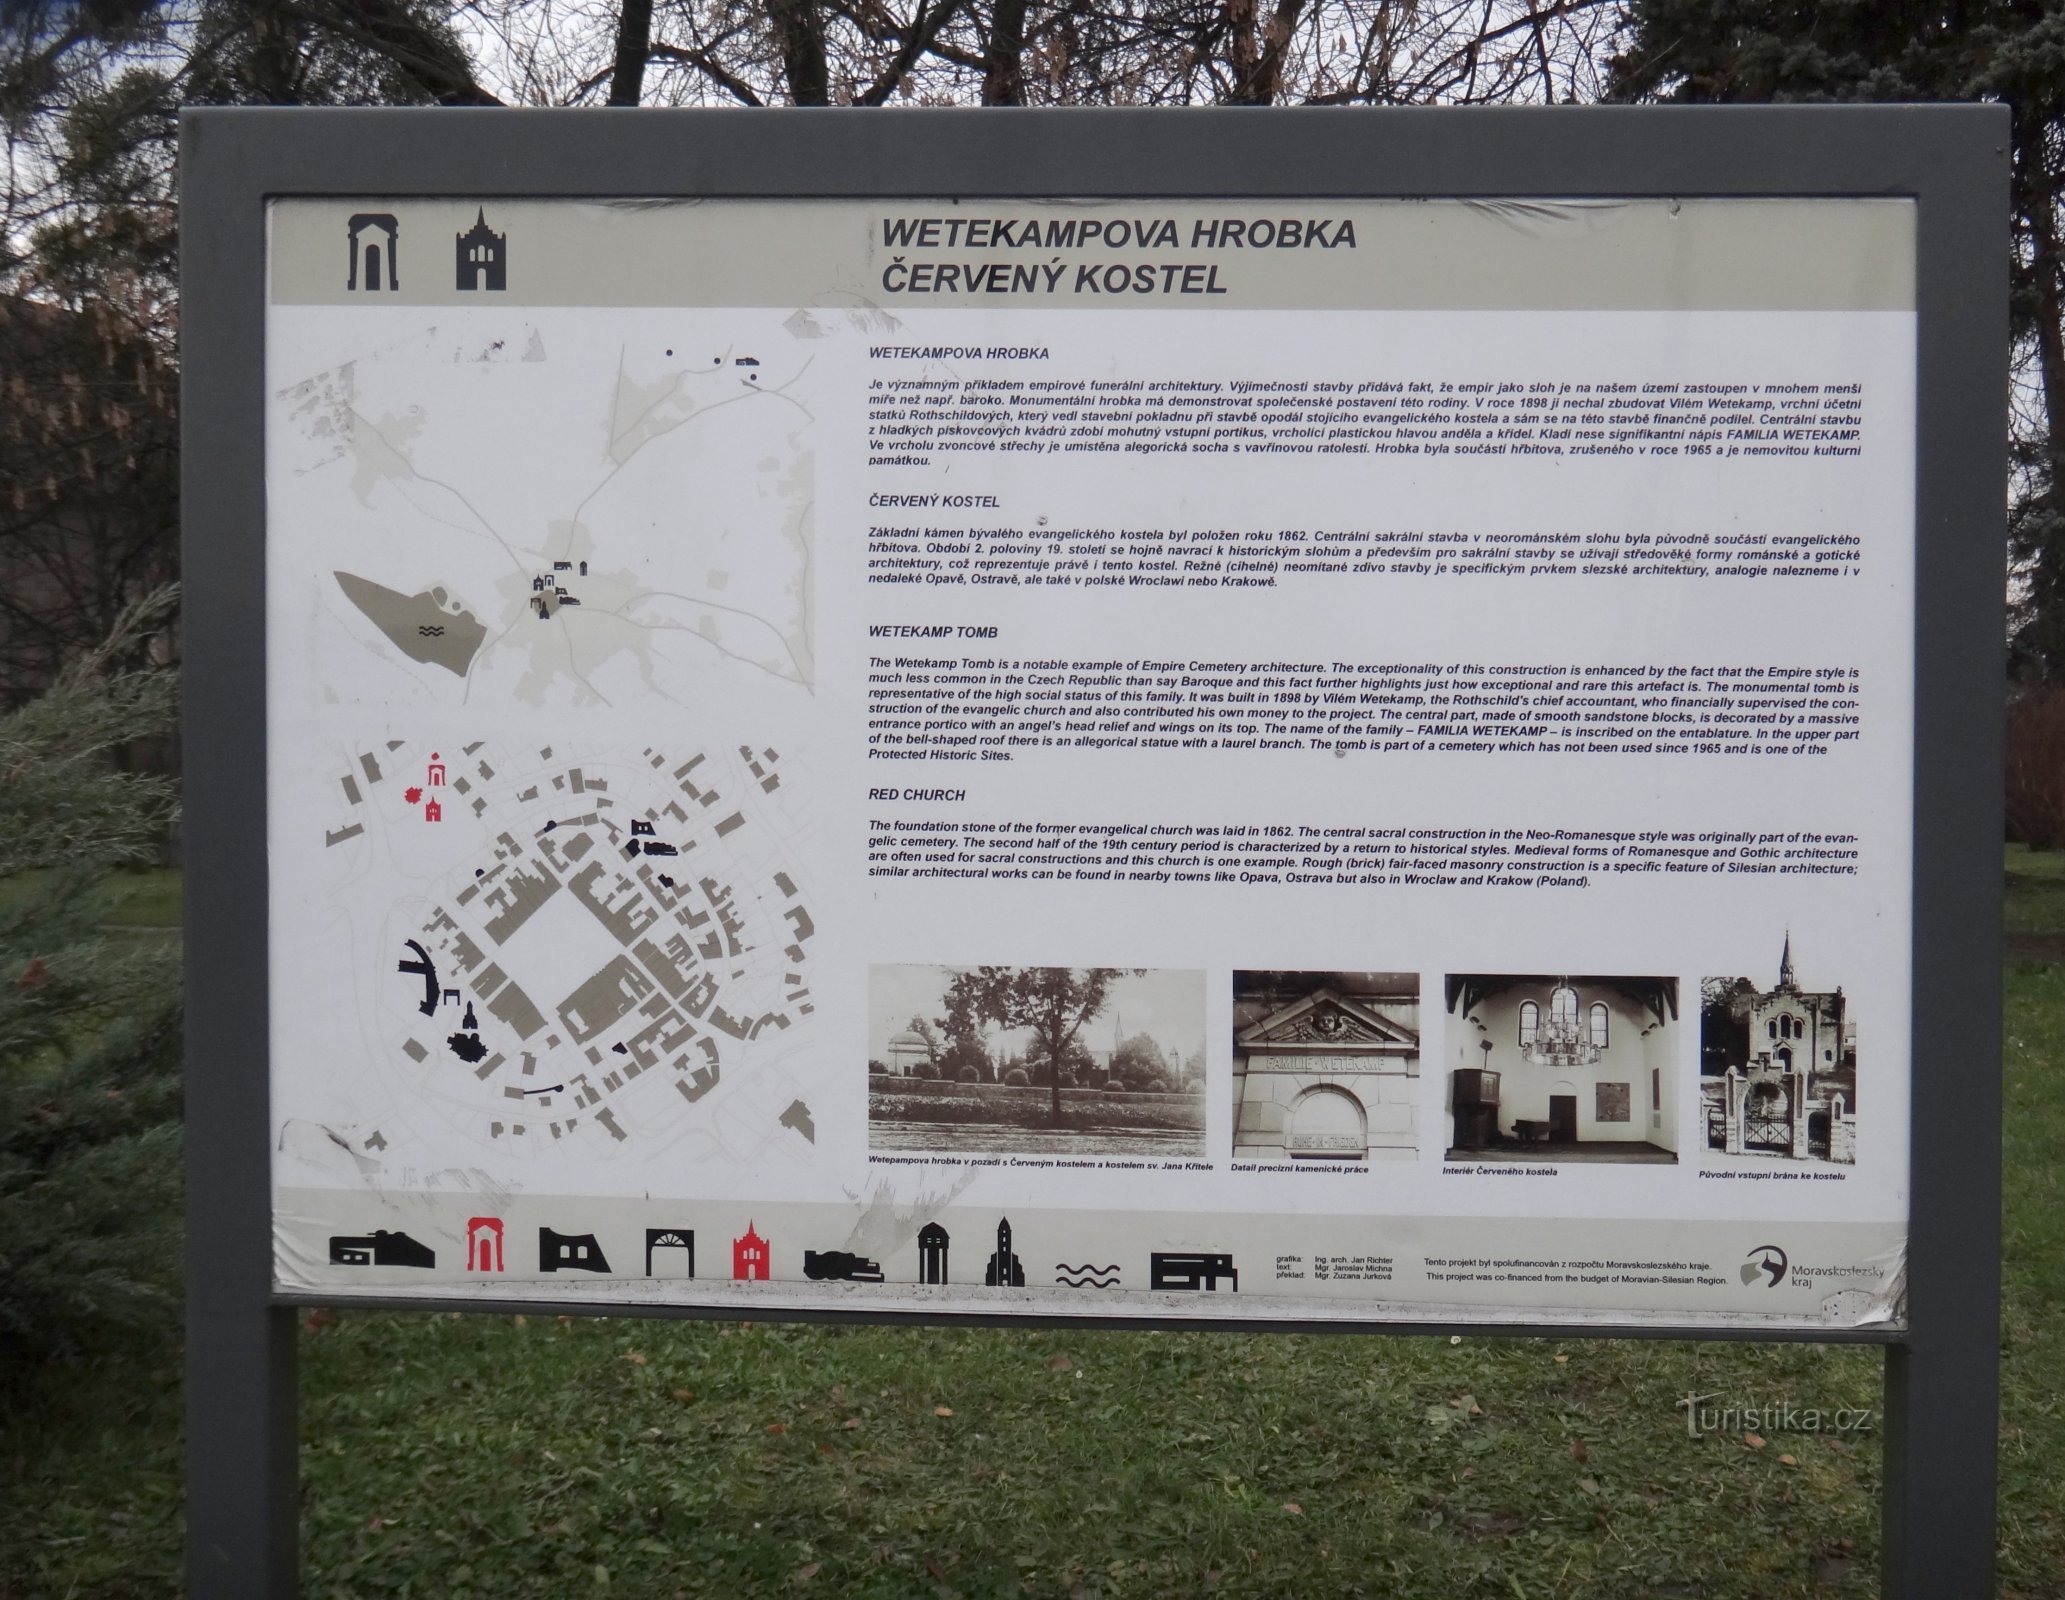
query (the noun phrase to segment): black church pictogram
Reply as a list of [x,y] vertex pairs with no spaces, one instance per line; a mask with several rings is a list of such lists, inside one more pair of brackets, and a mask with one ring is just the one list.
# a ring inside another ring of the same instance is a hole
[[1023,1287],[1026,1280],[1021,1262],[1012,1249],[1012,1233],[1008,1218],[1000,1220],[997,1232],[997,1248],[987,1263],[984,1281],[986,1286]]
[[460,291],[502,291],[506,289],[507,235],[492,231],[485,222],[484,208],[478,208],[476,224],[470,229],[456,236],[456,288]]

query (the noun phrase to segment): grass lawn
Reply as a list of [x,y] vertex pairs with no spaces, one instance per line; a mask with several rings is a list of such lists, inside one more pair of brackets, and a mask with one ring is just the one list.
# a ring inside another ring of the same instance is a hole
[[[1833,1410],[1878,1405],[1880,1354],[1819,1346],[873,1329],[355,1313],[312,1315],[302,1333],[305,1593],[314,1597],[810,1596],[1054,1596],[1743,1597],[1868,1595],[1876,1592],[1878,1434],[1688,1437],[1680,1399],[1688,1393]],[[2065,889],[2065,859],[2010,854],[2010,928],[2026,936],[2007,976],[2007,1245],[2002,1458],[2002,1593],[2022,1598],[2065,1594],[2065,1207],[2065,964]],[[168,1344],[48,1374],[13,1406],[0,1447],[0,1598],[175,1594],[179,1559],[176,1354]]]
[[[147,866],[116,869],[100,891],[106,928],[115,931],[159,934],[179,930],[181,914],[181,874],[178,868]],[[50,875],[40,870],[18,874],[0,882],[0,905],[52,882]]]
[[181,875],[177,868],[145,867],[114,873],[108,892],[107,925],[126,929],[161,931],[179,929],[181,913]]

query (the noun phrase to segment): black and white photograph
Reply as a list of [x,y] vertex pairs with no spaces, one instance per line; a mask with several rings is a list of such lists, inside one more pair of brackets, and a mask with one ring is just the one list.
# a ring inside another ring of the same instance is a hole
[[1811,988],[1801,981],[1790,933],[1783,937],[1774,985],[1749,976],[1713,976],[1702,978],[1700,1052],[1701,1129],[1706,1150],[1712,1154],[1854,1165],[1856,1158],[1856,1123],[1858,1107],[1856,1024],[1843,988]]
[[1445,979],[1446,1041],[1444,1115],[1450,1126],[1446,1160],[1461,1163],[1591,1162],[1673,1164],[1678,1160],[1679,981],[1674,977],[1495,974],[1450,975]]
[[868,1077],[870,1148],[967,1152],[1072,1152],[1182,1157],[1202,1154],[1205,1122],[1204,977],[1198,971],[1053,967],[957,967],[911,964],[871,968]]
[[1232,975],[1232,1152],[1236,1160],[1266,1162],[1289,1160],[1354,1164],[1413,1159],[1418,1153],[1418,1108],[1420,1077],[1420,984],[1417,972],[1241,970]]

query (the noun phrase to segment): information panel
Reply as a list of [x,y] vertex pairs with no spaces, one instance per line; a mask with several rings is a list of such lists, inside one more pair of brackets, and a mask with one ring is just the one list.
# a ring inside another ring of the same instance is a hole
[[375,196],[272,203],[266,348],[268,753],[276,1287],[295,1294],[1165,1318],[1897,1328],[1908,1216],[1915,519],[1915,211],[1906,200],[1381,201],[553,201]]

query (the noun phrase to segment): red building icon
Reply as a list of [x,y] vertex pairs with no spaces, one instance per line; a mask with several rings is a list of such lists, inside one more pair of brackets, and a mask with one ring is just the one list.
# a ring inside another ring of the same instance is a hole
[[746,1234],[734,1240],[734,1279],[739,1280],[769,1280],[770,1245],[754,1231],[751,1221]]
[[504,1226],[501,1218],[473,1217],[467,1223],[467,1271],[500,1273],[506,1270],[503,1241]]

